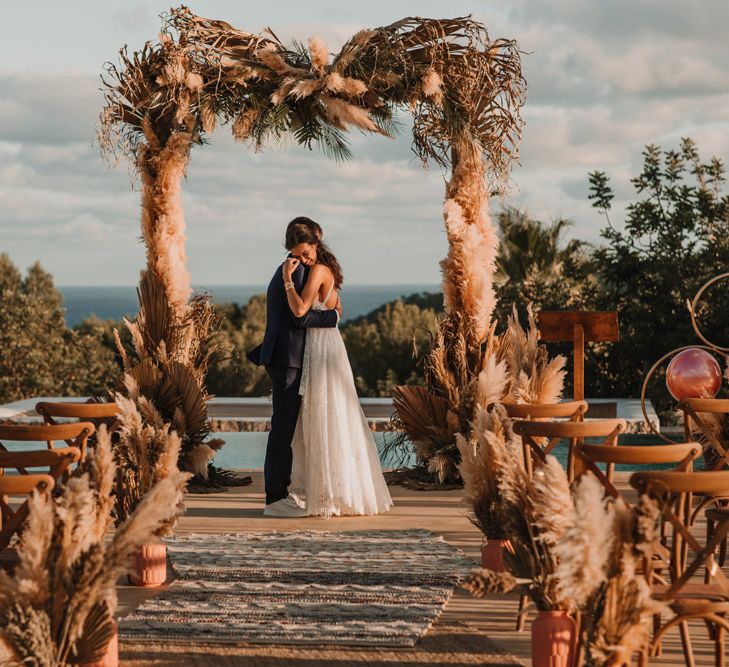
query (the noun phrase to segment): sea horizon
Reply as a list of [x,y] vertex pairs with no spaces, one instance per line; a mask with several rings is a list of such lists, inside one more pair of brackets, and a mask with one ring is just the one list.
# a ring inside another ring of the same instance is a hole
[[[136,285],[56,285],[63,296],[67,327],[74,327],[91,316],[118,321],[124,316],[134,316],[138,309]],[[379,284],[345,284],[342,289],[343,314],[342,322],[367,314],[387,302],[416,293],[440,291],[441,286],[437,284],[405,283],[399,284],[389,283]],[[268,284],[194,285],[195,292],[200,293],[208,292],[216,304],[236,303],[244,306],[253,295],[265,293]]]

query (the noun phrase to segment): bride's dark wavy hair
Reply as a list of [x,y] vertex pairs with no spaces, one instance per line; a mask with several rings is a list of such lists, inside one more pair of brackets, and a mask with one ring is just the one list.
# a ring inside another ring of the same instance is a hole
[[343,273],[340,264],[326,244],[322,241],[323,231],[319,224],[307,217],[301,216],[292,220],[287,226],[285,240],[285,246],[288,251],[302,243],[315,245],[317,254],[317,262],[329,267],[334,277],[335,288],[339,289],[343,283]]

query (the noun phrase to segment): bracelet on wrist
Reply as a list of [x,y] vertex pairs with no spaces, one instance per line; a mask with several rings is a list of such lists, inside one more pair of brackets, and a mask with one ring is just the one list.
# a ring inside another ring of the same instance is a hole
[[287,282],[285,282],[284,285],[285,290],[287,290],[294,289],[295,287],[294,283],[291,281]]

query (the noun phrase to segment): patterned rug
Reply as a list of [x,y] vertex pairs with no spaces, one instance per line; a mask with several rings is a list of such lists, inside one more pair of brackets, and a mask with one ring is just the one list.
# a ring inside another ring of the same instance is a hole
[[203,534],[180,535],[168,541],[168,551],[177,579],[159,595],[148,600],[120,622],[121,638],[140,640],[239,643],[344,645],[396,647],[412,647],[439,616],[461,577],[474,566],[474,562],[427,530],[340,532],[305,531],[273,533]]

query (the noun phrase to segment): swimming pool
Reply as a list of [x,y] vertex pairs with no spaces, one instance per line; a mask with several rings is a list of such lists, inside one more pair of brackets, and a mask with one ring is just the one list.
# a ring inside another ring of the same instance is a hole
[[[265,457],[265,452],[268,432],[220,432],[213,435],[226,441],[225,446],[217,452],[213,464],[219,467],[229,469],[237,469],[262,470]],[[412,467],[415,463],[415,454],[410,443],[411,450],[402,464],[400,457],[394,456],[392,451],[384,451],[386,442],[394,438],[396,434],[385,432],[374,432],[373,436],[380,452],[380,459],[383,469],[387,469],[403,465]],[[621,435],[621,444],[639,444],[643,445],[662,444],[660,440],[654,436]],[[568,445],[564,441],[557,444],[553,453],[561,463],[566,466]],[[673,465],[655,466],[641,466],[621,465],[616,467],[617,470],[628,471],[652,469],[671,469]],[[700,457],[694,464],[695,469],[703,469],[703,461]]]
[[[268,432],[215,432],[212,437],[221,438],[226,442],[225,446],[217,452],[213,464],[219,467],[227,469],[263,470]],[[393,433],[374,432],[373,435],[380,454],[380,459],[383,469],[389,469],[400,465],[400,458],[383,451],[386,440],[395,438]],[[415,464],[415,454],[412,450],[405,461],[406,465],[411,466]]]
[[[223,439],[226,445],[216,453],[213,463],[219,468],[230,469],[263,470],[268,432],[216,432],[211,436]],[[392,441],[396,434],[389,432],[374,432],[373,435],[378,448],[383,469],[391,469],[395,467],[406,467],[415,465],[415,454],[410,443],[406,444],[411,449],[402,455],[387,448],[386,443]],[[639,444],[644,445],[661,444],[660,440],[654,436],[628,434],[620,437],[621,444]],[[6,440],[3,444],[11,451],[45,448],[47,443],[11,442]],[[567,442],[560,442],[552,452],[565,467],[567,456]],[[673,465],[655,466],[636,466],[622,465],[616,467],[617,470],[626,471],[653,469],[671,469]],[[700,470],[704,468],[703,458],[700,457],[694,464],[694,470]]]

